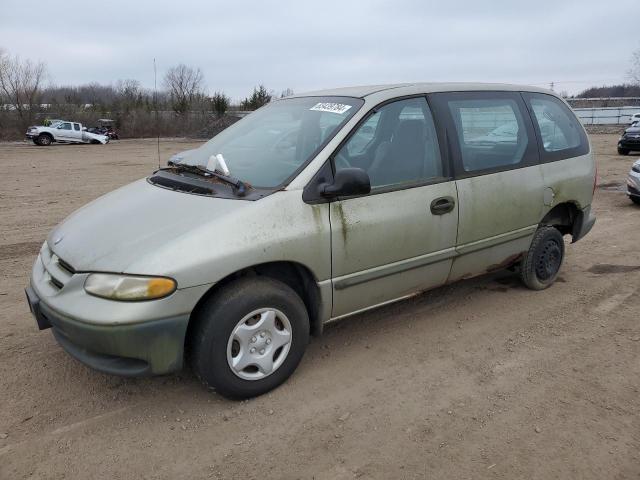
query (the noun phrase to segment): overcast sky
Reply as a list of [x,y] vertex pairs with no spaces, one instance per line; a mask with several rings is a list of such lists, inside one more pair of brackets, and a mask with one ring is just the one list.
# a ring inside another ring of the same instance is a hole
[[159,84],[166,68],[179,63],[202,68],[208,92],[222,90],[236,99],[246,96],[257,83],[279,92],[288,87],[297,92],[328,87],[414,81],[487,81],[547,85],[555,81],[556,90],[574,93],[592,85],[625,82],[632,50],[640,48],[638,24],[638,0],[581,0],[470,0],[458,1],[382,0],[358,1],[250,0],[205,1],[183,0],[169,2],[134,0],[29,2],[24,0],[0,0],[0,45],[13,54],[46,61],[52,84],[112,83],[123,78],[137,79],[146,87],[153,87],[153,57],[157,59]]

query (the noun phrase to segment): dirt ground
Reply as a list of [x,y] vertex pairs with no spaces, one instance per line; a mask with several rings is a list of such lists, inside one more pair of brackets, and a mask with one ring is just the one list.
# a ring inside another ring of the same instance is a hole
[[[125,379],[93,372],[65,354],[48,331],[39,332],[25,302],[24,288],[36,254],[48,231],[68,214],[95,197],[149,173],[157,163],[155,141],[117,141],[105,146],[82,145],[41,148],[24,143],[1,144],[0,233],[0,479],[45,478],[175,479],[179,478],[452,479],[482,478],[529,479],[640,479],[640,207],[634,207],[621,190],[633,158],[616,156],[614,135],[592,135],[601,178],[594,205],[598,220],[590,236],[571,246],[558,282],[545,292],[526,291],[508,271],[463,282],[329,326],[324,336],[313,340],[297,372],[285,385],[262,397],[237,404],[204,390],[189,371],[159,378]],[[163,160],[173,152],[192,148],[193,142],[162,141]]]

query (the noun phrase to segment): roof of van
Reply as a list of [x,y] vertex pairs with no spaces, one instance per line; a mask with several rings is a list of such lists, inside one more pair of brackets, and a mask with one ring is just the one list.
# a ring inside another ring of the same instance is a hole
[[341,96],[358,97],[363,98],[367,96],[379,93],[390,98],[411,94],[422,93],[472,91],[524,91],[556,94],[549,90],[530,86],[509,84],[487,83],[469,83],[455,82],[435,83],[408,83],[381,85],[354,86],[321,90],[297,94],[292,97],[319,96]]

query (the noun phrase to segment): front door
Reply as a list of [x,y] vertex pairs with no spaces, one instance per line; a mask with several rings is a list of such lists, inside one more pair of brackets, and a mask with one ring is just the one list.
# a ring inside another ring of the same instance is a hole
[[56,136],[58,140],[67,141],[73,141],[73,127],[71,122],[62,122],[56,127],[57,131]]
[[335,168],[359,167],[366,170],[371,180],[372,190],[368,196],[341,199],[331,204],[330,212],[332,243],[333,317],[338,317],[413,294],[446,282],[454,256],[458,216],[458,204],[456,188],[446,165],[442,160],[430,109],[424,97],[417,97],[391,102],[373,110],[333,157]]

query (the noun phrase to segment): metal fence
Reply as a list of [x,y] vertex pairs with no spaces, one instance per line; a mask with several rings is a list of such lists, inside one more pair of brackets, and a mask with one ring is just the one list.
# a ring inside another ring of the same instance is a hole
[[631,123],[631,116],[636,113],[640,113],[640,107],[634,106],[626,106],[622,107],[583,108],[573,108],[576,115],[584,125],[625,125]]

